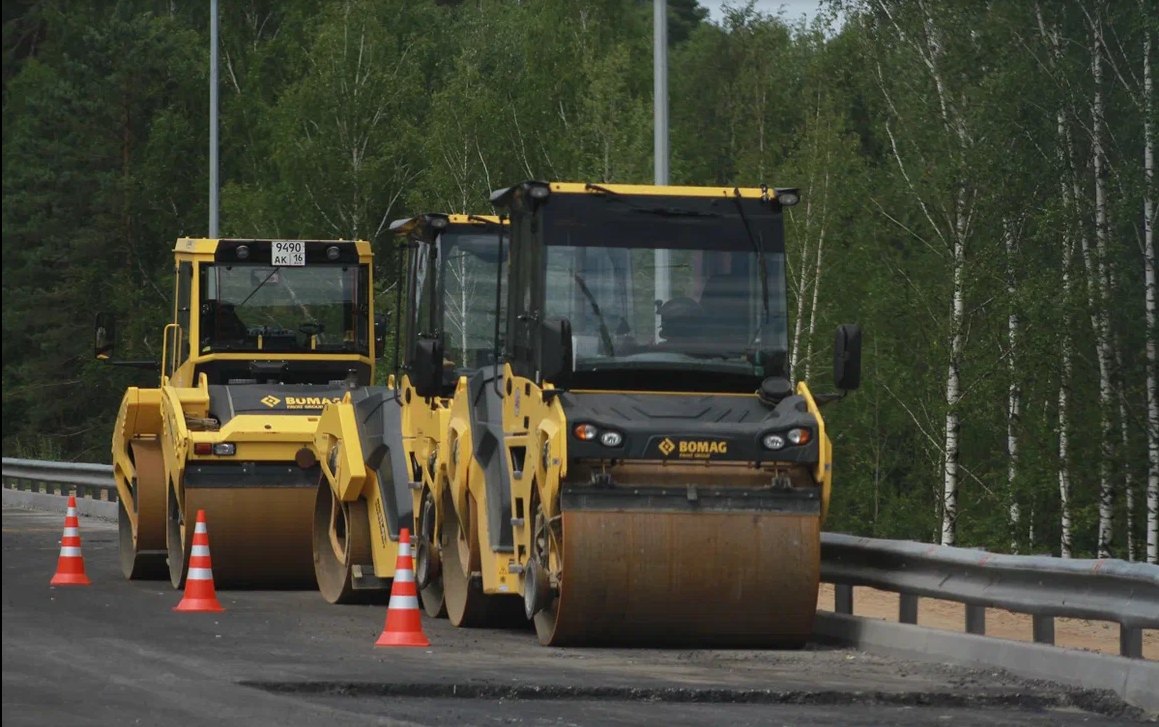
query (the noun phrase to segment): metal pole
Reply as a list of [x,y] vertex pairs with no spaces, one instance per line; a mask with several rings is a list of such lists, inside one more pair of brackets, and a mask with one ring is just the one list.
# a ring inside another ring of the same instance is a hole
[[215,239],[219,237],[219,222],[218,215],[219,207],[218,116],[218,0],[211,0],[210,39],[211,43],[210,66],[210,138],[209,161],[209,225],[208,238]]
[[660,186],[669,185],[668,94],[667,22],[666,7],[666,0],[654,0],[654,154],[655,184]]
[[[654,0],[654,163],[655,185],[664,186],[669,185],[668,94],[667,21],[666,0]],[[671,298],[669,272],[669,250],[656,250],[654,254],[654,279],[655,299],[664,302]],[[655,320],[657,338],[660,328],[660,318],[657,313]]]

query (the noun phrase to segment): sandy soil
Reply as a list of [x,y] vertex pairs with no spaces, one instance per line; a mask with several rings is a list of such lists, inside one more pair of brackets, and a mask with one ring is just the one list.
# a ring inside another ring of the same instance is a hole
[[[1055,618],[1055,645],[1115,655],[1119,654],[1119,627],[1116,623],[1076,619]],[[923,626],[954,631],[965,631],[965,608],[963,604],[935,599],[919,598],[918,623]],[[854,587],[854,615],[892,621],[898,621],[898,594],[867,587]],[[986,635],[1022,641],[1032,641],[1032,616],[999,609],[988,609],[986,619]],[[1159,630],[1148,630],[1143,631],[1143,654],[1145,659],[1159,661]],[[830,611],[834,610],[834,589],[832,585],[822,583],[820,589],[818,609]]]

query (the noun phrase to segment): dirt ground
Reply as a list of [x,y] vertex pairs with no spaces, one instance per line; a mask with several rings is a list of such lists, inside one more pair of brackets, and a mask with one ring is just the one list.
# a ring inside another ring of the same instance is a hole
[[[1116,623],[1066,618],[1055,618],[1055,642],[1059,647],[1074,648],[1115,655],[1119,654],[1119,627]],[[965,631],[965,605],[953,602],[920,597],[918,609],[918,623],[922,626],[954,631]],[[854,587],[854,615],[897,622],[898,612],[898,594],[867,587]],[[1021,641],[1032,641],[1032,619],[1029,615],[991,608],[986,613],[986,635]],[[1145,659],[1159,661],[1159,630],[1148,630],[1143,631],[1143,655]],[[822,583],[820,589],[818,609],[830,611],[834,610],[834,586]]]

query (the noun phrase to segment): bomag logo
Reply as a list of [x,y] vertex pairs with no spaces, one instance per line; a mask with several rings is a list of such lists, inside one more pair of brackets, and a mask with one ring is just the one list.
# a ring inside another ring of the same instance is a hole
[[[316,396],[304,397],[297,397],[287,396],[285,399],[285,408],[293,410],[312,409],[322,409],[327,402],[333,402],[337,403],[341,401],[341,397],[320,397]],[[269,408],[273,408],[282,403],[282,399],[272,395],[268,395],[259,400]]]
[[728,442],[721,440],[682,440],[676,443],[671,438],[666,438],[659,443],[658,448],[666,458],[674,454],[680,459],[705,459],[720,455],[726,455],[728,451]]
[[286,409],[322,409],[327,402],[339,403],[342,397],[320,397],[313,396],[309,397],[286,397]]

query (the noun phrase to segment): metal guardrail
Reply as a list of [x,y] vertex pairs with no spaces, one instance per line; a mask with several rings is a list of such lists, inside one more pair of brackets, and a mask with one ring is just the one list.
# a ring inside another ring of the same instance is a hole
[[64,495],[75,493],[78,497],[89,497],[94,499],[117,500],[117,491],[113,478],[113,470],[111,465],[84,463],[56,462],[4,457],[2,461],[2,477],[4,486],[13,489]]
[[[998,608],[1031,615],[1034,642],[1054,644],[1054,617],[1066,617],[1108,621],[1120,624],[1120,655],[1133,658],[1142,658],[1142,630],[1159,628],[1159,566],[1112,559],[1082,560],[994,554],[979,550],[904,541],[867,538],[834,533],[822,533],[821,581],[835,584],[835,612],[853,616],[853,587],[862,585],[900,594],[898,622],[917,624],[919,596],[965,603],[965,632],[985,636],[986,608]],[[3,480],[6,487],[12,482],[17,489],[36,489],[43,483],[46,492],[66,494],[74,488],[80,497],[86,491],[95,499],[117,500],[111,465],[53,462],[3,457]]]
[[1083,560],[995,554],[985,551],[904,541],[865,538],[833,533],[822,533],[821,581],[835,584],[835,612],[853,615],[853,586],[867,586],[900,594],[898,619],[900,623],[917,624],[919,596],[965,603],[965,632],[985,636],[986,608],[992,607],[1031,615],[1034,642],[1054,645],[1054,617],[1064,617],[1108,621],[1120,624],[1120,655],[1142,659],[1142,630],[1159,628],[1159,565],[1108,559]]

